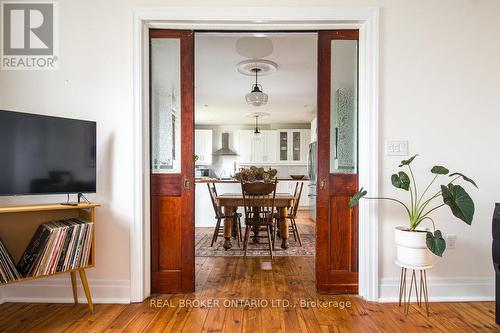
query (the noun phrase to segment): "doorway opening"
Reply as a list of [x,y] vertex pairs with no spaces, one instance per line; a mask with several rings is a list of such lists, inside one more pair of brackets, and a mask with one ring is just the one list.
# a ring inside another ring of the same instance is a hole
[[[263,257],[260,237],[261,226],[267,233],[267,250],[270,257],[315,257],[317,291],[339,293],[357,293],[358,280],[357,235],[357,210],[348,208],[347,203],[357,188],[357,138],[358,30],[344,30],[314,32],[214,33],[171,30],[150,30],[151,82],[151,140],[152,290],[158,292],[191,291],[194,287],[194,257]],[[269,221],[264,225],[255,225],[257,204],[248,207],[239,179],[248,175],[247,181],[274,179],[271,205],[262,211]],[[272,269],[272,261],[258,259],[262,269]]]
[[[224,216],[224,199],[218,200],[210,196],[210,189],[214,189],[218,195],[231,194],[241,194],[241,184],[233,177],[244,169],[257,168],[277,170],[276,193],[295,195],[298,200],[296,213],[292,204],[287,213],[296,216],[292,219],[284,248],[278,231],[272,256],[305,256],[314,259],[315,251],[315,224],[309,215],[316,211],[313,188],[316,166],[310,158],[310,144],[317,141],[314,125],[316,116],[317,48],[317,34],[313,32],[302,33],[208,32],[195,32],[195,153],[197,157],[195,172],[196,194],[195,201],[196,257],[244,257],[244,241],[245,227],[245,217],[244,206],[236,207],[237,220],[233,222],[234,230],[229,241],[224,238],[224,217],[219,222],[216,215]],[[264,262],[271,262],[266,238],[265,231],[256,233],[254,228],[247,246],[247,257],[260,257]],[[266,99],[257,105],[250,98],[255,87]]]

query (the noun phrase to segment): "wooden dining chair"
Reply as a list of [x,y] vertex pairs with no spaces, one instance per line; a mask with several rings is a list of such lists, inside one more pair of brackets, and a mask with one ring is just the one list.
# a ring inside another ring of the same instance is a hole
[[243,241],[242,233],[241,228],[241,218],[242,214],[238,213],[236,208],[231,216],[226,216],[222,210],[222,207],[218,203],[217,197],[217,193],[215,183],[207,183],[207,185],[211,200],[215,215],[216,223],[211,243],[211,248],[213,246],[219,236],[223,236],[224,232],[223,221],[227,218],[232,218],[236,237],[238,243],[238,247],[240,247],[240,242]]
[[244,256],[246,259],[250,236],[251,229],[255,229],[257,233],[261,229],[265,229],[267,236],[255,236],[261,238],[267,238],[269,247],[269,251],[271,259],[273,258],[274,240],[274,215],[276,188],[277,180],[270,182],[248,182],[248,183],[241,181],[241,185],[244,204],[245,224],[244,245]]
[[294,193],[294,198],[292,207],[289,208],[288,214],[285,218],[290,220],[289,229],[292,233],[294,237],[294,240],[299,242],[299,246],[302,246],[302,243],[299,231],[296,223],[296,219],[299,205],[302,191],[303,187],[303,182],[297,182]]

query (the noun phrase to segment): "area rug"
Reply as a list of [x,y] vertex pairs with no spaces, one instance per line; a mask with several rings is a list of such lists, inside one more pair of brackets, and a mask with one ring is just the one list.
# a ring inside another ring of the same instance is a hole
[[[232,248],[226,251],[223,247],[224,239],[223,237],[219,237],[213,247],[210,246],[213,234],[210,232],[201,232],[197,231],[195,240],[196,244],[195,251],[196,256],[201,257],[235,257],[244,255],[243,249],[243,245],[241,242],[241,247],[238,247],[237,240],[232,238]],[[288,242],[289,248],[285,250],[281,248],[281,238],[277,238],[277,243],[273,255],[278,256],[315,256],[315,234],[301,234],[302,243],[302,247],[300,247],[298,241],[294,240],[292,235]],[[261,243],[255,245],[250,238],[249,247],[247,251],[247,256],[254,257],[269,257],[269,250],[267,250],[267,244],[262,238]]]

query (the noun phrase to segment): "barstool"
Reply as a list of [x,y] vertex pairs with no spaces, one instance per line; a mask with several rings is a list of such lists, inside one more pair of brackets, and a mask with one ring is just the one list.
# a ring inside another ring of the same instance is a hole
[[[410,305],[412,290],[414,286],[417,303],[419,307],[422,305],[422,296],[425,305],[426,315],[429,316],[429,308],[428,295],[427,280],[426,271],[432,267],[432,265],[424,266],[412,266],[401,263],[396,260],[395,264],[401,267],[400,285],[399,292],[399,306],[401,306],[402,300],[405,310],[405,314],[408,314]],[[409,291],[407,296],[407,281],[406,277],[408,268],[412,271]],[[418,273],[420,273],[420,277],[421,278],[417,279]],[[420,280],[419,282],[416,280]]]

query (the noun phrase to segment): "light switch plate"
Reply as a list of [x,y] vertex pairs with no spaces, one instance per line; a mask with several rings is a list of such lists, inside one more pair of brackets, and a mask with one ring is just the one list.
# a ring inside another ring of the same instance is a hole
[[387,141],[386,144],[386,155],[389,156],[409,156],[408,141]]
[[445,238],[446,244],[446,248],[449,249],[454,249],[456,248],[457,236],[456,234],[446,234]]

